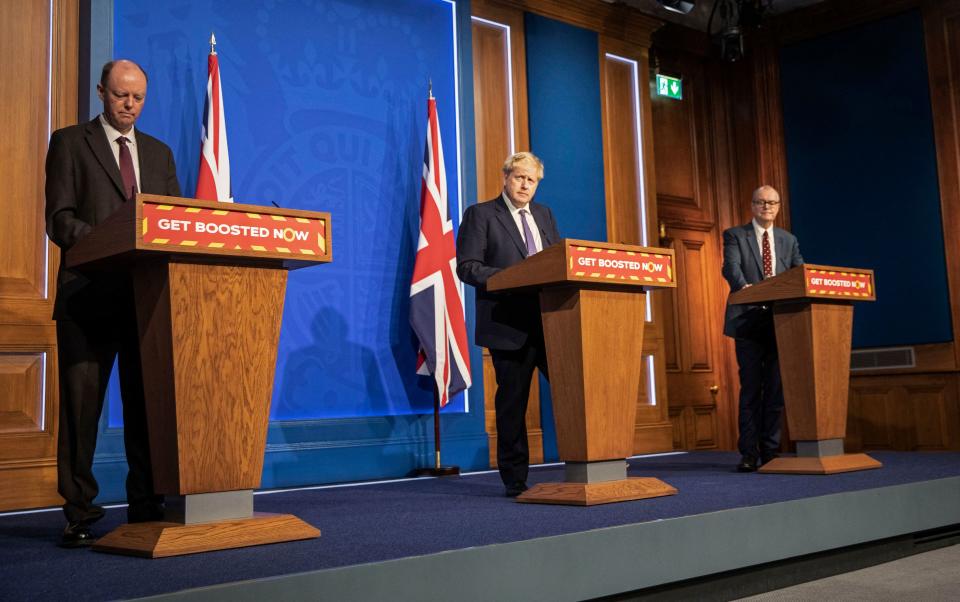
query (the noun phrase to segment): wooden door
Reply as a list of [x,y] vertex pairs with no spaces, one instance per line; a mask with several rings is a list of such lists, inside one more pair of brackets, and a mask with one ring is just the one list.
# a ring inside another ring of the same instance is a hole
[[674,448],[679,449],[713,449],[721,446],[721,429],[718,409],[726,389],[722,380],[723,372],[720,368],[722,317],[718,312],[717,283],[720,278],[720,260],[714,231],[678,226],[668,226],[665,240],[676,252],[678,286],[664,295],[665,314],[664,326],[667,385],[670,397],[670,418],[674,428]]
[[661,246],[671,246],[676,253],[678,288],[664,295],[665,366],[675,449],[729,449],[734,445],[736,430],[736,404],[733,399],[736,373],[731,371],[732,344],[721,335],[727,287],[721,276],[722,253],[721,234],[723,218],[736,198],[734,177],[729,152],[729,136],[723,87],[712,70],[709,56],[663,47],[657,51],[662,73],[683,77],[683,100],[654,97],[652,103],[657,192],[657,209],[661,226]]
[[0,2],[0,53],[4,58],[4,67],[0,75],[0,127],[6,134],[0,142],[0,180],[3,184],[2,218],[0,222],[0,510],[45,506],[61,503],[56,491],[56,448],[58,408],[55,326],[51,320],[58,252],[45,236],[44,211],[44,159],[51,130],[75,122],[77,110],[77,44],[78,8],[76,0],[24,0],[16,2]]

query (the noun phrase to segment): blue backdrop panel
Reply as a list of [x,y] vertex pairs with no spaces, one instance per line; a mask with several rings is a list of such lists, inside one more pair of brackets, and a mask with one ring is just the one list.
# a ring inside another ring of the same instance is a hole
[[[271,416],[275,420],[394,415],[432,411],[430,382],[414,375],[416,346],[408,323],[408,293],[416,245],[428,83],[432,79],[445,147],[449,200],[455,223],[459,221],[458,137],[453,4],[443,0],[371,0],[349,3],[329,0],[254,2],[211,0],[158,4],[152,0],[115,0],[115,55],[140,61],[150,76],[148,99],[138,127],[165,140],[174,151],[184,195],[191,197],[196,183],[210,31],[217,36],[235,201],[331,212],[334,263],[291,273],[287,292]],[[462,394],[447,409],[464,411]]]
[[877,278],[878,302],[856,305],[853,343],[856,348],[952,341],[933,131],[921,14],[916,10],[783,48],[781,56],[781,79],[793,229],[799,238],[804,258],[809,262],[874,268]]
[[[469,3],[465,0],[396,0],[229,2],[225,0],[152,4],[142,0],[91,0],[89,53],[93,115],[100,111],[94,88],[103,61],[118,55],[141,61],[151,76],[146,107],[139,126],[166,141],[174,151],[185,196],[195,189],[210,30],[217,32],[236,201],[332,211],[334,263],[290,274],[262,484],[264,488],[400,476],[434,461],[430,384],[413,375],[416,346],[408,326],[408,290],[416,239],[426,115],[427,82],[431,77],[439,109],[452,217],[458,223],[459,190],[475,190]],[[447,408],[442,424],[444,461],[467,470],[486,468],[488,455],[482,403],[466,404],[461,395]],[[125,466],[119,392],[114,376],[108,392],[108,412],[102,417],[95,464],[102,502],[124,499]],[[475,399],[482,399],[481,349],[471,347]],[[468,329],[472,333],[473,297],[466,294]]]
[[[529,125],[531,150],[545,162],[545,177],[537,192],[537,200],[550,206],[554,213],[562,236],[591,240],[606,240],[606,220],[599,76],[598,39],[596,33],[527,12],[525,22]],[[558,457],[550,392],[545,382],[541,382],[541,403],[545,459],[552,460]]]
[[606,240],[606,220],[599,76],[598,39],[595,32],[565,24],[551,19],[527,13],[525,17],[527,62],[529,128],[531,148],[545,163],[545,178],[538,189],[537,200],[549,205],[555,214],[562,236],[592,240]]

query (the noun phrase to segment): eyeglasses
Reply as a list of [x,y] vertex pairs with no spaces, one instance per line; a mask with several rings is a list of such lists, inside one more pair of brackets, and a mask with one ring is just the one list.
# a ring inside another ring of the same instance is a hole
[[753,203],[755,205],[765,207],[775,207],[780,204],[780,200],[754,200]]

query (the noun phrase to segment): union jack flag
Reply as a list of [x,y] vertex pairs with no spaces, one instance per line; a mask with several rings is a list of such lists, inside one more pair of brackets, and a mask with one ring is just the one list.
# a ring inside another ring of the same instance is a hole
[[230,179],[230,169],[223,101],[218,60],[218,56],[215,50],[216,40],[212,33],[210,40],[211,49],[208,58],[208,77],[204,115],[204,123],[202,135],[202,146],[195,198],[200,199],[233,202]]
[[453,225],[449,217],[445,171],[436,102],[432,94],[428,100],[428,122],[421,192],[419,240],[411,284],[411,302],[410,323],[420,343],[417,365],[417,374],[433,374],[441,408],[449,403],[450,397],[471,386],[468,342],[464,318],[461,284],[455,272],[456,258]]

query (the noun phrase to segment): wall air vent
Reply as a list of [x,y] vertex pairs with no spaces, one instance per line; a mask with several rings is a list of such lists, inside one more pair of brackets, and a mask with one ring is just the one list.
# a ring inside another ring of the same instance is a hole
[[883,369],[891,369],[914,368],[916,365],[914,347],[898,347],[896,348],[881,348],[853,350],[851,354],[851,371],[857,371]]

